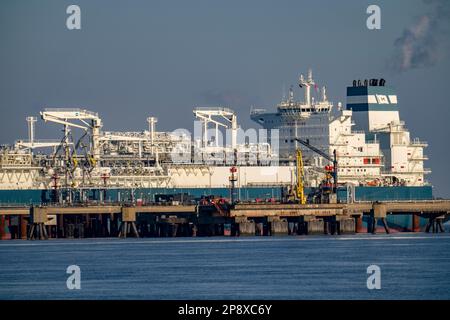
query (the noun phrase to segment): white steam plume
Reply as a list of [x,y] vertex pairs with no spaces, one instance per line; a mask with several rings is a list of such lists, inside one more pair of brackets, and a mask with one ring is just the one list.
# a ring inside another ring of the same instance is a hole
[[433,66],[442,58],[442,46],[440,41],[448,35],[448,29],[450,14],[450,0],[423,0],[429,7],[428,12],[415,19],[414,23],[403,31],[402,35],[396,39],[394,43],[395,49],[394,57],[390,62],[392,69],[396,71],[401,72],[417,68]]

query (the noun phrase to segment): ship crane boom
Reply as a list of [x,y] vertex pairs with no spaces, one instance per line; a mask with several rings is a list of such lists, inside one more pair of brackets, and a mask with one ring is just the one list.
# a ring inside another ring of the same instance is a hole
[[337,159],[336,150],[333,151],[333,156],[332,156],[313,146],[307,141],[297,138],[295,138],[295,140],[312,151],[316,153],[327,160],[333,163],[333,193],[337,193],[337,188],[338,178],[337,174],[338,168],[338,164]]
[[[48,108],[40,113],[43,120],[46,122],[48,121],[64,125],[66,129],[73,127],[81,129],[86,132],[90,131],[92,147],[91,149],[92,155],[96,161],[100,160],[100,130],[102,126],[102,122],[97,113],[83,109],[71,108]],[[71,122],[70,120],[74,121],[78,120],[82,124]]]

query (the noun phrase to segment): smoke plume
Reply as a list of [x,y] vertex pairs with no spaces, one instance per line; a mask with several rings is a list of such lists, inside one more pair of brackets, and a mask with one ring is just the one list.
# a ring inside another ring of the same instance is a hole
[[423,0],[427,5],[428,9],[427,13],[417,17],[412,25],[405,29],[400,37],[396,39],[394,43],[395,49],[394,57],[391,61],[392,69],[401,72],[417,68],[433,66],[442,58],[442,46],[440,42],[444,37],[448,36],[448,32],[450,13],[450,0]]

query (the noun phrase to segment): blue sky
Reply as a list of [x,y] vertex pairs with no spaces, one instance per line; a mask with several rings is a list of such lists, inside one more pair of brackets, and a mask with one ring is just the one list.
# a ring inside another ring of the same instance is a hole
[[[450,114],[447,93],[448,74],[450,70],[448,26],[443,18],[449,6],[440,0],[388,1],[347,0],[343,1],[234,1],[195,0],[185,1],[113,1],[1,0],[0,5],[0,143],[11,143],[19,137],[26,137],[25,116],[36,115],[45,107],[80,107],[99,112],[104,121],[104,130],[142,130],[146,128],[145,118],[150,115],[159,117],[158,129],[193,128],[192,107],[225,104],[237,111],[239,123],[244,127],[254,126],[249,117],[250,106],[274,108],[281,98],[283,86],[295,84],[299,74],[311,67],[319,85],[327,85],[329,100],[345,102],[345,88],[353,79],[382,77],[398,91],[400,112],[413,136],[428,141],[430,145],[426,151],[430,159],[425,165],[434,171],[429,177],[438,196],[450,196],[449,176],[447,166],[449,156]],[[431,51],[433,60],[399,72],[393,65],[400,55],[395,43],[424,16],[430,17],[430,39],[415,44],[420,58]],[[66,9],[71,3],[81,6],[82,30],[70,31],[66,28]],[[371,31],[366,28],[366,8],[370,3],[381,6],[381,30]],[[36,135],[40,138],[60,137],[56,127],[38,123]]]

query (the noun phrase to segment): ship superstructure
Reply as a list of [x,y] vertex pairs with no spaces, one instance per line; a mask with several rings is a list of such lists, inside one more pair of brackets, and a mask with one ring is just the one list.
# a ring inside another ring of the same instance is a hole
[[282,101],[275,112],[269,112],[263,109],[252,109],[250,118],[268,130],[279,130],[280,162],[288,164],[294,161],[295,150],[300,147],[306,159],[306,182],[311,186],[316,186],[319,180],[317,172],[324,166],[324,159],[299,145],[295,138],[301,138],[330,155],[336,149],[339,166],[338,172],[340,184],[380,186],[400,185],[409,186],[421,186],[425,184],[424,175],[430,171],[423,168],[423,161],[427,159],[423,154],[423,149],[427,144],[417,139],[411,140],[409,134],[399,116],[397,105],[397,97],[393,90],[385,86],[385,80],[372,79],[363,82],[354,81],[353,86],[347,88],[347,104],[345,110],[340,102],[334,111],[333,104],[328,101],[325,86],[320,91],[320,98],[316,99],[311,95],[312,87],[318,91],[310,70],[307,77],[300,76],[299,85],[304,91],[304,101],[295,101],[292,86],[288,98]]
[[418,138],[411,139],[410,133],[405,127],[405,123],[400,120],[397,95],[393,89],[385,86],[385,79],[371,79],[363,82],[354,80],[352,86],[347,88],[347,109],[352,112],[355,123],[355,128],[366,133],[367,138],[379,144],[383,157],[382,177],[394,185],[406,185],[419,186],[425,183],[425,175],[431,172],[431,170],[424,168],[424,161],[428,159],[424,154],[423,150],[428,144]]

